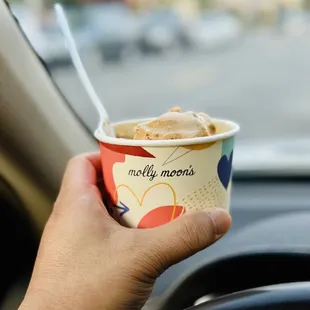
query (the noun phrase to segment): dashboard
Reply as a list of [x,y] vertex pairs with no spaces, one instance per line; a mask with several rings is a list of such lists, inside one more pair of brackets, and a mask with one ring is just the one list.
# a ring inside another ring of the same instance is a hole
[[[263,259],[264,255],[271,252],[275,255],[282,252],[297,253],[301,250],[310,254],[310,180],[254,180],[235,180],[232,194],[231,211],[233,222],[231,229],[227,235],[207,249],[172,267],[161,276],[156,283],[150,304],[162,295],[176,287],[193,272],[200,267],[228,257],[240,256],[251,256],[251,253],[261,253],[264,263],[269,260]],[[238,264],[241,273],[244,265],[241,260]],[[306,278],[310,280],[310,272],[303,273]],[[271,259],[269,268],[277,263]],[[289,262],[283,259],[283,267]],[[272,284],[270,279],[266,279],[267,284]],[[257,265],[253,264],[251,268],[255,269]],[[220,269],[226,270],[224,264]],[[306,260],[310,264],[309,255]],[[205,279],[206,282],[211,279]]]

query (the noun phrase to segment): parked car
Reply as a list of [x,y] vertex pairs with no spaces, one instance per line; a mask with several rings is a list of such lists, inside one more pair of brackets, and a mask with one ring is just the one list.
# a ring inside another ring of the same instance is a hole
[[175,11],[171,9],[165,8],[161,8],[159,9],[155,9],[146,14],[141,23],[140,28],[140,35],[139,46],[142,52],[146,53],[153,52],[163,52],[182,47],[186,45],[185,28],[181,19]]
[[302,12],[293,12],[289,13],[284,16],[283,25],[283,29],[285,34],[291,36],[302,36],[308,34],[310,34],[310,13]]
[[85,13],[88,23],[92,29],[93,35],[95,36],[96,44],[102,56],[103,60],[120,60],[131,53],[135,53],[137,49],[138,27],[138,23],[132,11],[125,5],[121,3],[106,3],[104,4],[94,4],[88,5],[85,9]]
[[[51,68],[55,66],[71,64],[71,58],[67,49],[65,41],[60,29],[57,24],[56,20],[53,18],[43,22],[39,22],[38,18],[23,6],[21,5],[12,5],[11,8],[21,27],[25,35],[36,52],[40,56],[47,66]],[[73,27],[73,33],[78,49],[82,50],[85,46],[89,45],[89,39],[90,37],[86,28],[81,27],[77,28]],[[68,10],[67,13],[70,18],[71,11]]]
[[204,12],[198,20],[193,23],[189,28],[188,35],[192,43],[195,47],[204,51],[209,51],[215,49],[226,47],[235,42],[241,37],[242,33],[242,25],[240,21],[236,18],[228,13],[220,12]]

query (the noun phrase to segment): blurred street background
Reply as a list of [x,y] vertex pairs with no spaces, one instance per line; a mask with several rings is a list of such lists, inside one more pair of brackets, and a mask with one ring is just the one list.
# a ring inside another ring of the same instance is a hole
[[[77,44],[87,70],[97,92],[115,121],[132,118],[151,117],[164,113],[173,106],[179,106],[186,110],[202,111],[216,117],[234,119],[242,125],[241,138],[246,140],[305,137],[310,137],[310,0],[177,0],[173,1],[147,0],[107,1],[66,0],[62,2],[65,6]],[[97,124],[97,117],[73,67],[55,19],[51,0],[29,0],[25,1],[10,1],[12,9],[34,48],[46,64],[55,82],[70,104],[89,129],[94,130]]]

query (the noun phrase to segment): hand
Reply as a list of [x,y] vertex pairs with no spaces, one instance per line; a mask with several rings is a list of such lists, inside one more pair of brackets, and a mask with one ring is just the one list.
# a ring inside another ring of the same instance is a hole
[[29,288],[20,309],[71,310],[103,310],[141,309],[150,295],[156,279],[160,274],[170,266],[188,257],[212,244],[220,237],[227,232],[230,226],[231,219],[226,211],[219,209],[212,209],[201,212],[193,212],[180,217],[168,224],[153,229],[131,229],[120,226],[115,220],[110,217],[102,202],[101,196],[97,184],[98,177],[101,171],[100,156],[96,154],[76,156],[69,163],[65,172],[60,192],[44,231]]

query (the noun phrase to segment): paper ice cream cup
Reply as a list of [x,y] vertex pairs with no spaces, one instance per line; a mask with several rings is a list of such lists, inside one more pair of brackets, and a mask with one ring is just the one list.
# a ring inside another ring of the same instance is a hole
[[239,126],[234,122],[216,119],[214,120],[217,130],[215,135],[207,137],[173,140],[132,140],[134,127],[146,119],[119,123],[114,125],[116,135],[127,138],[115,138],[106,136],[100,127],[96,130],[95,136],[99,142],[100,147],[104,184],[107,201],[105,202],[111,216],[121,224],[127,227],[136,228],[151,228],[165,224],[186,213],[215,207],[225,209],[229,211],[232,180],[232,168],[234,144],[235,137],[239,130]]

